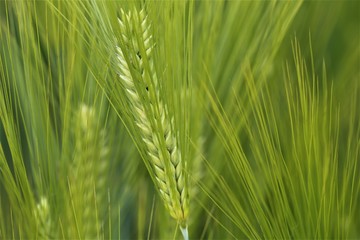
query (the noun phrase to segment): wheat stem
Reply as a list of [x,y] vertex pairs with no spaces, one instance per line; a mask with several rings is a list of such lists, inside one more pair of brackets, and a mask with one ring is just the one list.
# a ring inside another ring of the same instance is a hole
[[180,229],[182,233],[184,240],[189,240],[188,231],[188,230],[187,226],[183,227],[180,227]]
[[[131,110],[134,122],[141,135],[142,145],[147,153],[147,157],[144,161],[148,161],[150,167],[149,171],[171,216],[180,222],[181,226],[185,228],[188,211],[188,190],[186,185],[184,168],[185,164],[182,158],[177,137],[173,118],[171,118],[165,101],[161,98],[160,89],[152,55],[152,51],[154,46],[150,29],[144,9],[138,13],[137,11],[130,12],[126,14],[122,10],[122,16],[119,20],[122,40],[120,47],[117,47],[117,58],[120,71],[119,75],[122,81]],[[145,53],[142,57],[141,52]],[[124,51],[127,51],[125,56]]]

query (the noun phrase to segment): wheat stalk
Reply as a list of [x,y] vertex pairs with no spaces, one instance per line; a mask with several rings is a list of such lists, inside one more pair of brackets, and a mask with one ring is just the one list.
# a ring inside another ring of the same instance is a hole
[[[120,71],[119,75],[122,81],[131,110],[134,122],[141,135],[142,141],[142,146],[146,149],[147,155],[146,161],[148,161],[150,175],[152,176],[165,205],[171,216],[177,220],[185,232],[188,213],[188,190],[185,173],[185,164],[182,158],[177,137],[173,118],[171,118],[165,101],[160,96],[160,89],[152,55],[152,51],[154,46],[149,24],[144,10],[139,12],[135,11],[126,14],[122,10],[122,16],[119,20],[122,41],[121,46],[117,46],[117,58]],[[141,50],[146,54],[141,57]],[[188,234],[184,232],[184,239]],[[127,55],[123,54],[126,50]]]

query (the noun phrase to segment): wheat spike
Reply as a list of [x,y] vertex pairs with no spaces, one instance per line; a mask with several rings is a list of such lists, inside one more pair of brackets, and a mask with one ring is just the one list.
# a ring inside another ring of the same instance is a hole
[[[131,108],[134,121],[141,134],[142,144],[147,152],[147,160],[151,168],[149,171],[153,178],[167,209],[172,217],[179,221],[182,227],[185,228],[188,211],[188,190],[186,184],[184,168],[185,164],[180,151],[174,124],[173,118],[170,118],[168,109],[166,103],[160,96],[160,90],[152,56],[152,51],[154,46],[149,24],[144,10],[139,12],[135,11],[126,14],[122,10],[122,16],[119,22],[122,35],[121,47],[117,46],[117,56],[119,68],[119,74]],[[146,53],[144,56],[139,55],[140,49],[139,43]],[[125,58],[124,51],[128,51],[129,54]],[[146,85],[146,91],[139,88]],[[146,81],[146,78],[151,79],[151,81]],[[146,68],[145,63],[146,60],[148,64]]]
[[48,202],[46,197],[41,197],[41,198],[35,209],[35,215],[37,227],[38,239],[48,239],[53,238],[52,233],[52,225],[50,209]]
[[100,232],[101,224],[101,207],[105,206],[106,188],[106,174],[108,166],[107,156],[109,151],[105,140],[105,130],[99,129],[99,124],[96,115],[95,108],[82,104],[77,112],[75,120],[75,155],[72,170],[72,175],[70,179],[72,196],[77,210],[78,218],[80,224],[79,229],[83,237],[92,239],[97,237]]

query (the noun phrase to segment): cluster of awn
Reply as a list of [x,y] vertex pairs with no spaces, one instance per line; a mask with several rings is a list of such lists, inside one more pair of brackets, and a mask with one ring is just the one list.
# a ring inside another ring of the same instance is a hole
[[128,101],[128,105],[131,109],[133,121],[141,135],[142,141],[141,146],[146,149],[147,155],[144,160],[147,164],[149,172],[167,209],[172,217],[176,219],[179,223],[184,239],[188,239],[187,227],[188,205],[188,189],[185,170],[186,164],[182,158],[178,138],[178,132],[175,126],[173,118],[169,113],[165,99],[161,98],[159,83],[152,56],[152,51],[155,45],[151,32],[151,26],[143,9],[139,13],[135,10],[128,13],[121,11],[121,18],[119,18],[119,24],[121,32],[121,38],[117,47],[117,57],[119,69],[119,75]]

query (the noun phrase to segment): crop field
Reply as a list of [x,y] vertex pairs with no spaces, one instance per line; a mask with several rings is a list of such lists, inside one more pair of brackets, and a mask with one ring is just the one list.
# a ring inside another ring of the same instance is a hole
[[321,1],[161,0],[0,0],[0,239],[317,239],[360,239],[360,1]]

